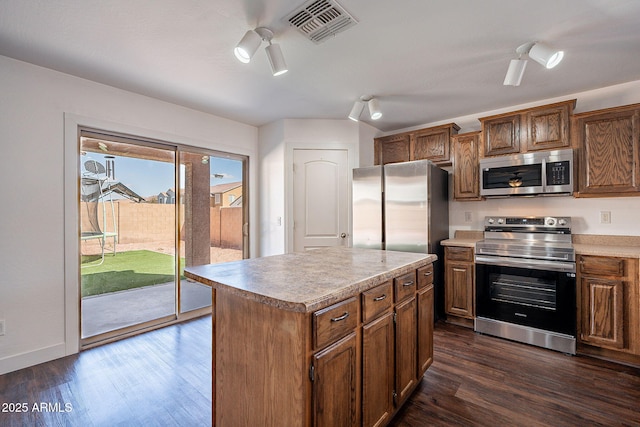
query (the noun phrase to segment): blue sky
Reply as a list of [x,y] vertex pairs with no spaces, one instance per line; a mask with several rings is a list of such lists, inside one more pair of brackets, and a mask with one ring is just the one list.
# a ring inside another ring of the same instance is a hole
[[[121,182],[138,194],[144,197],[155,195],[174,187],[174,173],[173,164],[169,163],[121,156],[115,156],[115,179]],[[210,156],[210,168],[211,174],[210,185],[214,185],[242,181],[242,161]],[[81,161],[83,163],[88,160],[94,160],[105,165],[105,159],[103,153],[88,152],[86,156],[82,156]]]

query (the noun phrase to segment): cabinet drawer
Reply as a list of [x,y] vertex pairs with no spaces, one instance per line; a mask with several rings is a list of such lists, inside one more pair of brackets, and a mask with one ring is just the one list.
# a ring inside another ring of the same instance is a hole
[[463,247],[445,247],[445,258],[448,260],[465,261],[472,262],[474,261],[473,248]]
[[433,275],[434,273],[433,264],[417,269],[417,278],[418,284],[417,282],[418,289],[422,289],[429,285],[433,284]]
[[372,320],[382,313],[389,309],[392,305],[393,299],[392,294],[393,290],[391,281],[388,281],[383,284],[362,293],[362,320],[364,324]]
[[403,300],[415,294],[417,288],[416,279],[416,275],[415,271],[401,276],[394,279],[395,297],[395,301],[398,302]]
[[589,274],[603,276],[612,276],[621,277],[625,276],[625,260],[621,258],[606,257],[598,256],[581,256],[579,264],[580,272],[583,274]]
[[358,303],[357,299],[353,297],[313,313],[313,338],[314,348],[321,348],[329,344],[346,335],[350,332],[355,329],[358,323]]

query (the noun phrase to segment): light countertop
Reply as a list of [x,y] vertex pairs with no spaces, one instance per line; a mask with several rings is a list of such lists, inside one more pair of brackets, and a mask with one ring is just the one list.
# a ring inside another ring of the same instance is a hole
[[226,263],[195,266],[185,268],[185,276],[218,289],[230,292],[271,305],[292,311],[309,312],[320,309],[374,287],[390,279],[429,264],[437,259],[437,255],[337,247],[317,249],[303,252],[248,259]]

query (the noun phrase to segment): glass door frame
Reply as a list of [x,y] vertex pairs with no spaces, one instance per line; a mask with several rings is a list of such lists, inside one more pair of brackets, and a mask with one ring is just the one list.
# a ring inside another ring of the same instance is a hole
[[[78,297],[78,313],[79,349],[83,350],[172,324],[181,322],[212,313],[212,306],[205,307],[182,313],[180,311],[181,306],[180,249],[181,243],[180,224],[183,219],[180,213],[180,185],[182,184],[180,175],[181,157],[181,152],[196,153],[213,157],[220,157],[242,161],[242,195],[243,199],[242,208],[242,256],[247,259],[250,255],[249,216],[249,156],[199,147],[141,136],[131,135],[116,131],[105,130],[89,126],[77,125],[77,148],[75,153],[77,171],[76,182],[76,215],[78,235],[77,247]],[[95,135],[111,141],[124,143],[171,151],[174,156],[174,183],[178,197],[175,204],[174,256],[175,298],[175,314],[82,339],[82,318],[80,252],[80,199],[79,195],[80,189],[79,181],[81,150],[81,138],[87,135]]]

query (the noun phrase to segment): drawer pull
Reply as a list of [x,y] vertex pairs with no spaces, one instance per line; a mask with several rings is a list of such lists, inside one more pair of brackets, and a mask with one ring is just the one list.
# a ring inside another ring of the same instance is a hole
[[387,295],[386,294],[382,294],[382,295],[373,299],[373,301],[381,301],[385,299],[386,299]]
[[408,281],[410,282],[403,283],[403,286],[407,287],[408,286],[412,286],[414,283],[414,281]]
[[347,312],[346,311],[343,315],[338,317],[332,318],[331,319],[332,322],[336,322],[344,320],[349,316],[349,313]]
[[431,271],[424,273],[424,276],[427,277],[432,275],[434,273]]

